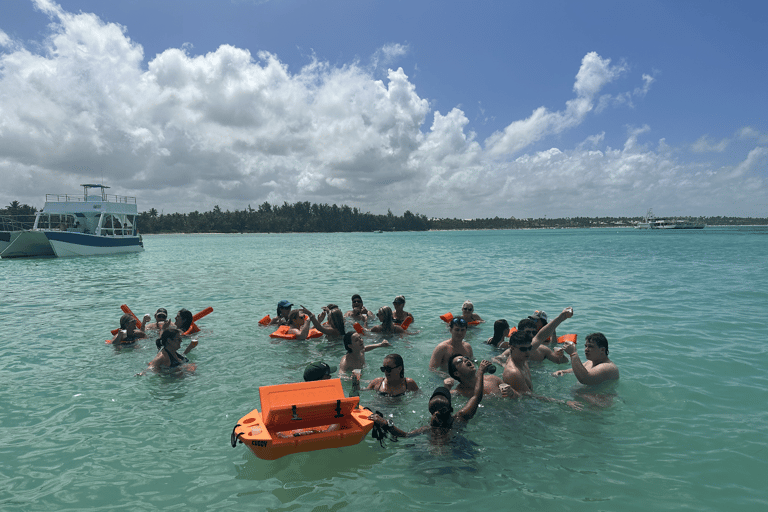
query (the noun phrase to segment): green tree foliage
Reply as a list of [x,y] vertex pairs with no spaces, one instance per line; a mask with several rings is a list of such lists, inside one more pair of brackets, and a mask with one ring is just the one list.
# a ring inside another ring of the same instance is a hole
[[308,202],[300,202],[293,204],[285,202],[281,205],[275,205],[265,202],[255,209],[248,206],[245,210],[223,211],[216,205],[211,212],[201,213],[196,211],[188,214],[158,214],[154,209],[139,214],[139,228],[142,233],[157,233],[180,232],[198,233],[209,232],[231,233],[242,232],[330,232],[375,231],[422,231],[431,229],[430,221],[423,215],[417,215],[408,211],[401,217],[396,217],[390,212],[386,215],[377,215],[344,205],[312,204]]
[[[255,209],[248,205],[244,210],[224,211],[217,205],[209,212],[159,214],[155,208],[139,214],[138,226],[141,233],[197,233],[214,232],[218,233],[321,232],[423,231],[432,230],[524,229],[608,227],[631,227],[642,217],[602,217],[594,218],[582,217],[526,219],[514,218],[459,219],[431,218],[406,210],[402,216],[396,216],[389,209],[384,216],[363,212],[355,207],[299,202],[292,204],[272,205],[265,201]],[[25,229],[31,229],[36,208],[14,201],[8,207],[0,210],[0,214],[7,225],[13,219],[13,229],[18,229],[22,221]],[[679,219],[704,223],[709,226],[768,225],[768,218],[719,217],[681,217]]]

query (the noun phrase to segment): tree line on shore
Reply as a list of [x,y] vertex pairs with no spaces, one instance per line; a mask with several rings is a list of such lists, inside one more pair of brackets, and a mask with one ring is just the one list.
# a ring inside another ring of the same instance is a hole
[[[249,206],[243,210],[223,211],[217,205],[209,212],[202,212],[159,214],[154,208],[139,214],[138,224],[140,232],[147,234],[162,233],[258,233],[412,231],[443,230],[576,228],[599,227],[631,227],[643,217],[600,217],[532,218],[498,217],[481,219],[431,218],[406,210],[402,216],[398,216],[389,211],[384,215],[361,211],[355,207],[299,202],[291,204],[272,205],[266,201],[255,210]],[[14,201],[6,208],[0,210],[0,215],[7,221],[13,219],[15,228],[30,229],[37,208]],[[736,217],[719,217],[677,217],[678,219],[702,223],[711,226],[768,225],[768,218]]]

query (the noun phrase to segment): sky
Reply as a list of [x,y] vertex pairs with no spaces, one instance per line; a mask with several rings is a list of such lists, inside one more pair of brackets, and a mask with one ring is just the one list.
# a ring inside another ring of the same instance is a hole
[[42,209],[46,194],[79,194],[83,183],[104,183],[112,194],[136,197],[139,211],[178,212],[257,209],[259,205],[300,202],[348,205],[370,213],[412,213],[445,218],[642,216],[650,207],[659,216],[768,216],[768,1],[573,1],[175,0],[1,0],[0,5],[0,206],[16,201]]

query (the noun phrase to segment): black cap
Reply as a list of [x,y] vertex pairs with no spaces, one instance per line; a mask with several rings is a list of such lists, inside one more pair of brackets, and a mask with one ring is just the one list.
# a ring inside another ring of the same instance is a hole
[[434,390],[434,391],[431,397],[430,396],[430,401],[437,396],[442,396],[446,398],[449,402],[450,404],[451,400],[451,395],[450,390],[444,387],[439,387]]
[[331,367],[327,364],[319,361],[310,363],[306,368],[304,372],[304,381],[311,381],[322,380],[325,376],[330,374],[336,372],[337,368],[335,367]]

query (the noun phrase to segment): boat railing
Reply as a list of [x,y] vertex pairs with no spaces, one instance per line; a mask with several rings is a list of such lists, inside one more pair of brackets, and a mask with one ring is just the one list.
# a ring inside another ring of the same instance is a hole
[[[85,195],[57,194],[46,194],[46,202],[102,202],[102,195],[90,195],[86,197]],[[107,202],[130,204],[136,204],[136,197],[126,196],[121,196],[109,194],[104,194],[103,200]]]
[[14,216],[2,215],[0,218],[0,231],[18,231],[31,229],[34,225],[35,215],[18,215]]

